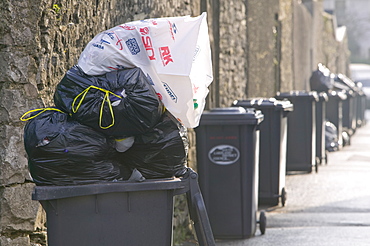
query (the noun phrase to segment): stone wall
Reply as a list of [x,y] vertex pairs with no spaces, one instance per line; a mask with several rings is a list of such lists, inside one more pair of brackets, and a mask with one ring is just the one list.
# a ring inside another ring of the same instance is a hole
[[293,75],[293,37],[293,2],[290,0],[280,0],[279,18],[279,22],[281,27],[280,30],[280,39],[281,43],[280,48],[280,57],[279,61],[280,75],[280,82],[279,91],[285,92],[293,89],[293,82],[294,84]]
[[279,38],[280,27],[278,22],[279,8],[279,0],[267,1],[252,0],[247,2],[247,44],[248,42],[247,51],[248,66],[247,69],[247,97],[273,97],[276,93],[279,81],[278,72],[278,55],[280,52],[278,49],[280,41]]
[[219,26],[219,63],[218,88],[219,106],[230,106],[233,101],[238,98],[244,98],[246,93],[247,69],[247,64],[245,54],[247,50],[246,34],[247,30],[246,13],[246,7],[244,1],[234,0],[228,1],[220,1]]
[[294,81],[293,86],[293,90],[310,90],[309,85],[309,78],[313,70],[312,66],[313,52],[313,31],[312,26],[313,20],[312,16],[306,7],[306,6],[300,3],[294,3],[293,16],[293,21],[294,25],[293,30],[293,69],[294,73],[293,80]]
[[[116,25],[130,21],[148,18],[185,15],[197,16],[203,11],[207,11],[214,69],[214,81],[210,87],[210,93],[207,99],[207,108],[229,106],[233,100],[251,97],[270,97],[275,95],[277,91],[287,91],[295,89],[308,89],[308,78],[318,62],[322,62],[334,72],[348,73],[348,52],[346,39],[340,42],[336,39],[333,17],[322,12],[322,0],[275,0],[267,1],[253,0],[241,1],[201,0],[173,1],[159,0],[147,1],[129,0],[91,1],[69,0],[54,1],[48,0],[32,0],[24,1],[0,0],[0,7],[0,80],[0,245],[43,245],[45,215],[37,202],[31,200],[31,194],[34,186],[27,170],[27,160],[23,145],[23,131],[24,123],[19,120],[20,116],[29,109],[51,106],[55,87],[66,71],[77,62],[79,55],[89,40],[98,33]],[[178,209],[175,213],[175,240],[180,241],[189,236],[188,218],[183,199],[179,199],[176,204]],[[189,165],[196,169],[194,131],[189,130],[190,145]]]

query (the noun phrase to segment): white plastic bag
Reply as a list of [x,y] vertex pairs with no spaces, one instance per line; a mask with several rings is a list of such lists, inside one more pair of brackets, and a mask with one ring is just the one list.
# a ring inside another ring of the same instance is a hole
[[159,96],[168,110],[182,123],[187,127],[192,128],[197,127],[205,105],[205,99],[208,93],[208,87],[213,79],[210,47],[206,17],[206,12],[197,17],[186,16],[151,19],[126,23],[115,27],[101,33],[94,37],[85,48],[79,59],[78,64],[87,75],[99,75],[116,69],[136,67],[140,67],[148,77]]
[[115,139],[115,149],[119,152],[124,152],[131,148],[135,140],[135,137],[126,137],[128,138],[120,139]]

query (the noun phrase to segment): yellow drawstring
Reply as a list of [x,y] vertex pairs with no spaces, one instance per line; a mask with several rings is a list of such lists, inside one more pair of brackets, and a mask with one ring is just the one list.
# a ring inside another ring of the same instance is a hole
[[[56,108],[39,108],[41,109],[36,109],[30,110],[23,114],[20,118],[21,121],[27,121],[32,119],[38,116],[44,112],[48,110],[54,110],[62,113],[66,113]],[[38,112],[36,111],[40,111],[40,112],[33,116],[26,118],[24,117],[27,115],[34,112]]]
[[[122,97],[116,94],[105,89],[104,89],[91,85],[75,97],[72,104],[72,113],[76,113],[80,107],[86,95],[89,91],[91,88],[99,90],[105,93],[105,95],[102,102],[100,110],[99,123],[100,128],[105,129],[107,129],[111,127],[115,124],[114,114],[111,102],[109,98],[110,93],[111,94],[121,99]],[[112,119],[112,123],[110,125],[106,126],[102,126],[103,111],[105,103],[106,102],[108,102],[108,104]],[[76,101],[80,98],[81,97],[76,107],[75,105]]]

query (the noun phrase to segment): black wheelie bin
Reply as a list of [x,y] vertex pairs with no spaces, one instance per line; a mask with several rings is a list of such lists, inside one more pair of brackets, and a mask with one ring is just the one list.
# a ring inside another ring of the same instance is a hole
[[288,119],[287,148],[287,159],[286,168],[287,172],[294,171],[312,173],[312,167],[315,167],[315,171],[318,172],[318,164],[316,160],[316,103],[318,100],[318,95],[316,91],[307,92],[305,91],[292,91],[285,93],[277,93],[276,98],[280,100],[288,99],[293,105],[294,111],[289,114]]
[[325,141],[325,134],[326,112],[326,103],[329,101],[327,93],[323,92],[319,92],[321,93],[318,93],[318,100],[316,104],[316,156],[317,160],[316,161],[321,164],[325,161],[326,165],[328,161],[328,157],[326,152]]
[[[247,110],[241,107],[230,107],[226,108],[217,108],[207,111],[202,114],[199,126],[195,129],[196,135],[197,157],[197,165],[199,177],[199,183],[204,199],[213,233],[215,238],[248,238],[254,235],[257,227],[258,199],[258,172],[259,132],[258,127],[263,119],[262,113],[253,109]],[[266,222],[265,212],[261,212],[259,221],[262,234],[265,232]]]
[[254,108],[262,111],[264,118],[260,125],[260,141],[259,164],[259,204],[274,205],[279,205],[279,197],[282,206],[285,206],[287,195],[285,186],[286,166],[287,138],[287,117],[289,112],[293,111],[293,105],[289,100],[282,101],[272,98],[255,98],[257,99],[243,100],[237,100],[233,102],[233,106],[240,106],[246,108]]
[[343,146],[343,135],[342,137],[343,129],[343,101],[346,100],[347,96],[343,91],[337,91],[333,90],[329,92],[328,93],[328,101],[326,105],[326,118],[327,120],[335,125],[337,129],[338,146],[338,150],[340,150]]
[[335,78],[336,83],[335,85],[339,84],[343,86],[345,91],[347,95],[347,99],[343,103],[343,127],[350,137],[355,133],[357,128],[361,123],[361,119],[359,120],[360,117],[358,116],[359,112],[358,108],[361,108],[361,96],[362,88],[356,83],[346,76],[342,74],[337,74]]

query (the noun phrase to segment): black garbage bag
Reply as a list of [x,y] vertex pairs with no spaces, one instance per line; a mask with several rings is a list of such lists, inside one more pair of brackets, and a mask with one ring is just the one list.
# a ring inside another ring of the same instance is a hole
[[28,158],[29,171],[36,185],[71,185],[91,183],[106,181],[113,181],[120,178],[120,170],[116,160],[112,157],[115,153],[113,146],[113,140],[108,139],[105,135],[96,131],[90,127],[81,124],[71,118],[66,114],[56,110],[47,110],[28,121],[24,129],[24,143]]
[[318,66],[317,70],[313,72],[310,78],[310,84],[311,90],[319,92],[327,92],[333,88],[334,79],[334,75],[330,72],[330,70],[323,65],[322,64],[318,64]]
[[150,129],[157,124],[163,112],[163,106],[156,93],[149,81],[140,68],[124,69],[110,72],[103,75],[95,76],[86,75],[78,66],[73,66],[65,75],[57,86],[54,96],[54,102],[57,107],[72,115],[72,117],[81,123],[90,126],[99,131],[109,136],[120,137],[127,137],[143,133]]
[[181,176],[185,174],[186,170],[188,143],[186,128],[181,125],[167,110],[163,115],[159,123],[152,129],[146,133],[135,137],[135,141],[130,149],[117,155],[121,164],[130,167],[132,171],[135,167],[146,179],[161,178],[167,178],[175,176]]
[[325,149],[330,152],[338,151],[339,149],[339,144],[337,128],[332,122],[328,121],[326,121],[325,124]]

